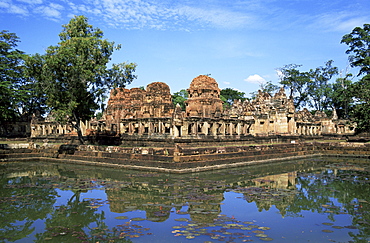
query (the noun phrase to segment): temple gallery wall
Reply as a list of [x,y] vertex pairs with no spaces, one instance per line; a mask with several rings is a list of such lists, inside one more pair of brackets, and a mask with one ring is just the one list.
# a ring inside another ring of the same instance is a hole
[[[282,88],[273,96],[259,91],[255,99],[243,101],[236,100],[230,109],[224,109],[223,103],[220,97],[220,90],[215,79],[204,75],[200,75],[192,80],[188,89],[189,97],[186,103],[186,108],[183,112],[180,106],[173,106],[169,85],[161,82],[155,82],[148,85],[145,90],[137,88],[127,89],[116,89],[111,91],[107,107],[101,119],[81,122],[82,133],[86,136],[92,136],[100,134],[107,134],[118,137],[122,140],[126,138],[165,139],[173,138],[180,139],[220,139],[231,138],[236,139],[246,136],[262,137],[267,136],[293,136],[350,135],[354,134],[355,125],[347,120],[339,120],[334,110],[334,117],[328,117],[322,112],[317,112],[313,116],[308,110],[296,111],[292,100],[287,97]],[[37,138],[71,136],[77,134],[71,126],[57,124],[51,117],[45,119],[34,117],[31,122],[30,128],[31,138]]]

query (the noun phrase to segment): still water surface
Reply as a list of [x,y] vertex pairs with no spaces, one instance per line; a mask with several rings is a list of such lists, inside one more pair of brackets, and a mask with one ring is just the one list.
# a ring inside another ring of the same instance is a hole
[[178,175],[87,166],[33,162],[0,163],[0,242],[183,242],[370,242],[370,160],[353,159],[315,158],[268,165],[251,166],[233,169],[182,175]]

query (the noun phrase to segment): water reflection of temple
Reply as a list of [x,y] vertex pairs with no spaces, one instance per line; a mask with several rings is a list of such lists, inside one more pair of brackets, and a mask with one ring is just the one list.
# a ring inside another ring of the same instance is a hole
[[[168,219],[171,210],[172,210],[180,214],[189,214],[191,219],[198,222],[208,223],[213,221],[221,211],[220,204],[223,200],[224,189],[214,190],[207,190],[207,194],[201,193],[199,189],[199,194],[194,194],[194,191],[185,191],[179,186],[175,186],[164,188],[159,188],[155,185],[148,185],[145,187],[129,186],[126,188],[119,188],[107,190],[106,191],[110,206],[110,211],[118,213],[123,213],[135,210],[142,210],[146,212],[146,219],[153,219],[156,221],[164,221]],[[192,185],[195,189],[198,185]]]
[[[193,191],[184,190],[184,188],[178,185],[162,187],[148,184],[137,186],[132,185],[125,188],[106,191],[110,204],[111,211],[118,213],[123,213],[131,211],[133,207],[137,210],[141,210],[146,211],[146,218],[160,218],[160,221],[164,221],[168,218],[171,209],[177,211],[182,211],[183,205],[187,205],[187,212],[189,213],[191,220],[201,223],[209,223],[213,221],[221,211],[220,205],[224,199],[224,193],[226,189],[249,188],[263,188],[265,193],[274,189],[295,190],[295,183],[297,172],[290,172],[280,174],[264,176],[243,181],[233,182],[223,186],[209,185],[208,183],[200,182],[189,187],[198,188],[198,196],[191,195]],[[265,210],[269,210],[274,204],[284,216],[286,207],[293,201],[295,193],[287,193],[282,197],[277,198],[276,194],[266,193],[263,199],[257,197],[246,197],[248,202],[255,202],[260,211]]]
[[295,170],[294,172],[282,173],[283,174],[274,175],[270,175],[262,177],[257,178],[252,180],[255,184],[257,187],[266,186],[272,189],[289,189],[293,188],[296,183],[295,181],[297,176],[297,172]]
[[[107,168],[39,163],[33,164],[9,163],[6,169],[2,168],[3,178],[13,178],[25,176],[31,178],[45,177],[51,181],[55,180],[70,181],[88,181],[93,180],[100,181],[104,186],[111,212],[123,213],[135,210],[141,210],[146,212],[146,218],[161,221],[167,220],[171,212],[189,214],[191,220],[198,222],[212,222],[221,211],[221,204],[224,199],[224,193],[231,190],[243,194],[244,199],[250,203],[254,202],[260,211],[269,209],[274,206],[279,210],[281,215],[285,215],[288,207],[294,203],[294,199],[297,192],[296,185],[297,171],[311,171],[318,166],[323,166],[331,161],[319,162],[311,161],[296,161],[278,164],[246,167],[233,170],[218,171],[185,175],[172,175],[149,172],[144,172],[117,170]],[[333,167],[334,174],[338,170],[364,170],[361,167]]]

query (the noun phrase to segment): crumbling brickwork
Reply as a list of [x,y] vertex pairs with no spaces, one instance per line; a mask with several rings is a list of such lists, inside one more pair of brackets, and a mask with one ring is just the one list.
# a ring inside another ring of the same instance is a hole
[[188,90],[189,96],[188,100],[186,102],[186,115],[190,117],[220,118],[223,110],[223,103],[220,98],[220,90],[216,81],[212,78],[205,75],[201,75],[193,79]]

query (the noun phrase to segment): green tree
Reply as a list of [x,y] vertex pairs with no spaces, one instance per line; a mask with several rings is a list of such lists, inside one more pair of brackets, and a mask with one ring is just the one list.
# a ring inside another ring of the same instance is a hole
[[318,111],[324,111],[328,110],[328,108],[332,106],[331,96],[332,88],[331,84],[329,82],[334,75],[338,74],[338,68],[332,66],[333,60],[328,60],[330,61],[326,62],[324,67],[319,67],[315,69],[311,69],[309,73],[311,80],[308,84],[308,94],[310,98],[308,105]]
[[27,117],[31,117],[34,114],[41,116],[47,113],[48,109],[46,105],[46,96],[43,89],[42,84],[39,80],[41,80],[41,72],[44,61],[43,56],[39,54],[29,55],[25,56],[25,73],[24,71],[25,83],[21,88],[25,93],[26,98],[20,105],[22,108],[23,112]]
[[246,99],[245,94],[244,92],[241,92],[237,90],[230,88],[224,88],[226,89],[222,89],[220,93],[221,99],[222,100],[226,103],[223,104],[227,106],[225,107],[231,107],[234,102],[234,100],[239,100],[243,101]]
[[364,24],[363,28],[359,27],[354,28],[351,33],[343,36],[341,42],[346,44],[350,47],[346,51],[347,54],[350,54],[349,58],[351,66],[360,68],[359,75],[366,74],[364,75],[370,74],[370,24]]
[[23,83],[24,68],[23,64],[25,53],[17,49],[16,49],[19,39],[15,33],[11,33],[5,30],[0,32],[0,123],[8,121],[12,121],[21,115],[18,109],[18,104],[25,98],[25,94],[20,88]]
[[308,88],[311,81],[309,72],[302,72],[298,69],[301,65],[294,64],[290,64],[278,69],[277,70],[281,73],[280,78],[280,83],[285,89],[289,90],[288,97],[293,99],[296,109],[300,109],[305,106],[309,99],[308,92]]
[[360,68],[358,76],[364,75],[360,80],[354,83],[351,87],[352,95],[355,100],[355,104],[353,110],[353,114],[354,118],[357,123],[357,132],[370,132],[370,24],[364,24],[363,28],[359,27],[354,28],[351,33],[344,35],[340,43],[346,43],[349,47],[345,53],[350,54],[349,58],[351,66]]
[[352,105],[353,107],[353,101],[352,96],[350,90],[350,88],[352,84],[352,79],[351,81],[352,74],[348,74],[343,78],[339,78],[330,86],[332,87],[331,98],[333,109],[336,109],[339,118],[343,118],[348,119],[349,117],[349,110],[350,112]]
[[42,67],[41,72],[37,77],[42,84],[47,99],[46,102],[51,109],[55,117],[58,122],[71,124],[77,131],[81,143],[84,143],[80,126],[80,121],[87,120],[94,116],[95,111],[106,97],[107,91],[113,88],[122,87],[131,82],[137,77],[133,74],[137,65],[133,63],[127,63],[113,64],[111,68],[106,67],[114,50],[120,49],[120,46],[115,46],[113,42],[103,39],[103,32],[89,24],[87,18],[83,16],[74,16],[69,23],[63,26],[63,31],[59,34],[60,40],[58,45],[48,47],[42,61]]
[[360,132],[370,132],[370,74],[368,74],[355,83],[351,86],[351,92],[353,96],[355,99],[355,106],[354,104],[352,115],[354,119],[357,123],[357,131]]
[[269,94],[272,96],[279,90],[279,86],[274,84],[270,81],[267,82],[260,85],[261,91]]
[[188,98],[188,94],[187,90],[183,89],[178,92],[175,92],[172,96],[172,101],[175,107],[178,103],[183,111],[186,109],[185,102]]
[[[263,93],[267,93],[271,95],[272,96],[279,90],[279,86],[274,84],[270,81],[268,81],[268,82],[260,84],[260,89]],[[249,93],[252,95],[252,99],[255,99],[258,93],[258,91],[254,91],[256,92]]]

